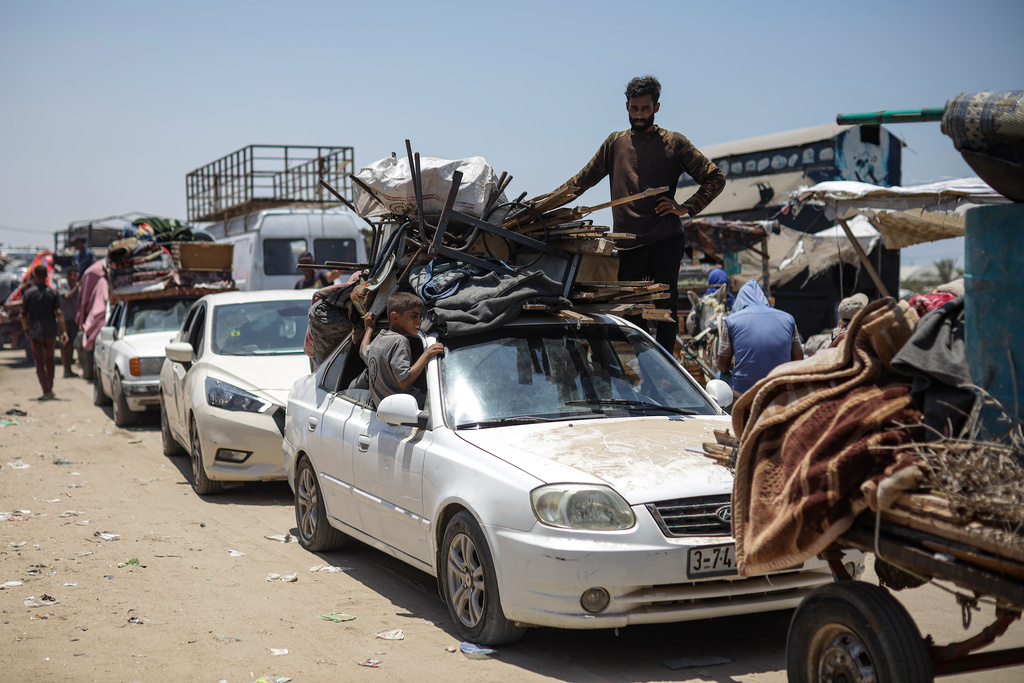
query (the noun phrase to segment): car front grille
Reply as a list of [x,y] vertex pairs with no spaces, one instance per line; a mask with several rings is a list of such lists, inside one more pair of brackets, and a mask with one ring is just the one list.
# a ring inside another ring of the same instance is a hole
[[731,498],[729,494],[716,495],[679,499],[646,504],[648,508],[666,536],[675,537],[708,536],[726,536],[731,534]]

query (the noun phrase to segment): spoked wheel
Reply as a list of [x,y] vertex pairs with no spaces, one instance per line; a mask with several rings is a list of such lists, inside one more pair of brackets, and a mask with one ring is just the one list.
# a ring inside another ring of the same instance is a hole
[[497,582],[490,553],[482,533],[472,515],[464,511],[455,516],[446,529],[442,548],[444,565],[440,572],[443,593],[450,613],[461,636],[470,642],[491,646],[512,643],[522,638],[526,629],[506,619],[501,607]]
[[215,494],[221,492],[222,486],[221,482],[213,481],[208,478],[204,467],[200,440],[197,425],[193,417],[190,430],[191,454],[191,459],[193,480],[192,482],[195,492],[199,495],[206,495]]
[[315,552],[336,550],[344,545],[345,535],[331,526],[327,518],[325,505],[316,474],[308,458],[303,457],[296,472],[295,503],[296,525],[299,531],[298,538],[301,546]]
[[794,614],[789,630],[787,646],[788,680],[792,683],[840,682],[847,683],[923,683],[933,680],[933,665],[919,631],[904,607],[884,589],[858,581],[842,581],[818,588],[802,602]]
[[[501,225],[511,222],[510,229],[516,232],[520,232],[525,229],[533,230],[527,236],[547,244],[548,238],[548,232],[547,227],[540,213],[531,206],[518,202],[510,202],[495,206],[484,219],[488,221],[495,216],[502,216]],[[542,252],[533,252],[527,247],[501,238],[508,252],[507,262],[518,268],[529,268],[538,262],[543,256]],[[489,255],[494,258],[500,258],[492,252],[490,244],[485,240],[484,246]]]

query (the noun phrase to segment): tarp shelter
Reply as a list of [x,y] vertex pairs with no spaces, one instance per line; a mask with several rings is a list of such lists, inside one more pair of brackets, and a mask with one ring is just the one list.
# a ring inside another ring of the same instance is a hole
[[846,219],[859,215],[866,217],[881,234],[886,246],[892,249],[964,235],[964,216],[967,209],[978,205],[1006,203],[1010,201],[979,178],[970,177],[915,186],[897,187],[885,187],[850,181],[835,181],[819,183],[810,187],[803,187],[791,194],[793,210],[798,212],[806,206],[815,203],[823,206],[825,215],[831,220]]
[[[859,256],[843,231],[837,225],[814,234],[805,233],[779,225],[767,239],[768,273],[772,289],[793,282],[800,286],[832,267],[841,264],[859,266]],[[850,225],[862,249],[867,253],[872,253],[880,238],[878,232],[864,217],[850,220]],[[741,267],[741,279],[757,278],[763,282],[763,260],[759,254],[747,252],[738,254]]]

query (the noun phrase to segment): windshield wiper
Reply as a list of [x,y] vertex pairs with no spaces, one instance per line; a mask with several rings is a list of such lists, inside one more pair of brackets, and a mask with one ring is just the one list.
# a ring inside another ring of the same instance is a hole
[[566,405],[608,405],[640,408],[645,409],[656,409],[683,415],[700,415],[698,411],[692,409],[673,407],[637,400],[613,398],[594,398],[592,399],[586,399],[566,401]]
[[546,418],[536,417],[516,416],[518,417],[510,417],[470,422],[457,425],[455,429],[479,428],[510,425],[513,424],[529,424],[552,421]]

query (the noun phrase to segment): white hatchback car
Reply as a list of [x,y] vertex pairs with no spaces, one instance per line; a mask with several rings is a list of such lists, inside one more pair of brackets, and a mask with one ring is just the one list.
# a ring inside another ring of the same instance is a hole
[[166,359],[160,375],[161,428],[164,453],[168,455],[187,453],[191,456],[194,488],[200,496],[219,492],[226,482],[280,480],[285,478],[281,452],[286,395],[295,380],[309,373],[309,359],[303,350],[312,292],[308,290],[273,290],[219,293],[202,297],[191,306],[176,338],[166,346]]
[[[422,377],[428,397],[422,411],[410,394],[389,395],[375,411],[364,390],[348,388],[364,366],[355,348],[347,341],[313,374],[294,383],[288,402],[284,444],[285,467],[294,493],[299,543],[319,552],[339,547],[347,534],[434,575],[461,637],[490,646],[517,640],[527,626],[609,628],[793,608],[813,589],[834,579],[826,562],[817,560],[766,577],[738,578],[730,522],[733,476],[729,469],[702,455],[702,443],[716,441],[714,429],[727,429],[730,420],[686,372],[645,333],[618,318],[595,316],[596,322],[579,326],[554,317],[524,317],[496,331],[445,340],[446,354],[431,361]],[[858,572],[861,558],[847,557],[847,571]],[[414,347],[434,339],[414,338]]]
[[195,301],[196,297],[168,297],[121,301],[114,303],[107,319],[107,325],[101,328],[96,340],[93,355],[94,405],[112,405],[114,423],[120,427],[134,424],[140,414],[159,405],[158,390],[160,372],[165,356],[165,347],[178,331],[190,304]]

